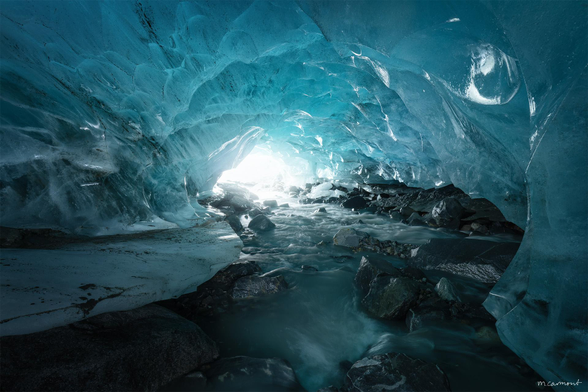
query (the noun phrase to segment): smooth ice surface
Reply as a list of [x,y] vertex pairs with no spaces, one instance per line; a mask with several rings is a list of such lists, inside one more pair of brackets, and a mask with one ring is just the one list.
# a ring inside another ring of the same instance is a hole
[[399,181],[424,188],[452,183],[475,197],[485,197],[498,206],[507,218],[528,232],[520,252],[486,304],[498,319],[499,330],[504,341],[550,381],[587,379],[587,280],[588,238],[586,91],[588,9],[582,1],[470,1],[299,1],[211,2],[155,1],[96,2],[86,1],[3,1],[1,10],[0,141],[0,187],[2,226],[51,227],[80,233],[99,234],[123,231],[137,223],[161,219],[186,228],[209,218],[209,214],[195,202],[199,196],[210,190],[223,171],[240,162],[257,143],[307,175],[372,182]]
[[197,286],[211,278],[218,270],[238,259],[242,243],[227,223],[220,222],[201,227],[182,230],[165,230],[152,233],[133,235],[69,244],[52,249],[2,249],[0,265],[0,285],[1,305],[0,336],[31,333],[71,323],[84,318],[107,312],[133,309],[157,301],[195,291]]

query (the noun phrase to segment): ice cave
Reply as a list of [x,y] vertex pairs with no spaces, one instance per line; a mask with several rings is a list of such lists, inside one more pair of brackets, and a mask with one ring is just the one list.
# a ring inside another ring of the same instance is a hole
[[393,391],[587,391],[588,387],[588,5],[585,0],[471,0],[467,1],[371,0],[126,0],[118,1],[2,0],[0,8],[0,391],[275,391],[372,392]]

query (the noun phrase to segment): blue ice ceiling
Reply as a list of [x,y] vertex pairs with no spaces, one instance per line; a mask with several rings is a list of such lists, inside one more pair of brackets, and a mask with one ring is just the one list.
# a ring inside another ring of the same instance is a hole
[[2,182],[6,222],[76,229],[88,226],[114,226],[149,219],[152,214],[187,227],[203,214],[190,198],[212,187],[220,174],[248,153],[255,143],[267,143],[284,158],[300,157],[315,163],[317,169],[329,168],[338,179],[358,173],[375,181],[395,179],[415,186],[430,187],[453,183],[476,196],[487,196],[523,227],[526,218],[524,172],[533,148],[530,106],[534,97],[527,94],[524,75],[504,29],[489,9],[480,4],[352,2],[348,3],[243,2],[25,2],[3,3],[2,40]]
[[337,178],[360,178],[373,182],[393,180],[428,188],[453,183],[475,197],[486,197],[499,206],[507,217],[527,230],[521,253],[485,304],[498,319],[502,339],[543,375],[563,378],[577,374],[577,363],[586,363],[586,299],[572,293],[586,292],[587,142],[586,120],[587,64],[587,5],[585,1],[467,1],[301,1],[295,2],[67,1],[3,1],[1,5],[1,50],[0,183],[2,226],[62,228],[74,232],[102,231],[157,217],[184,227],[200,222],[206,216],[194,197],[212,187],[223,171],[238,163],[257,144],[265,144],[286,161],[305,158],[315,170],[329,169]]

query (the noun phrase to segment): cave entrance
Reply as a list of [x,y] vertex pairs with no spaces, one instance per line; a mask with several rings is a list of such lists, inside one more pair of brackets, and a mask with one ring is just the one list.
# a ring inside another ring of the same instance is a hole
[[307,160],[297,157],[290,157],[274,150],[268,145],[257,146],[239,163],[233,168],[224,172],[219,179],[217,184],[235,183],[257,193],[263,193],[286,190],[290,186],[300,186],[313,177],[314,173],[310,166],[312,166]]

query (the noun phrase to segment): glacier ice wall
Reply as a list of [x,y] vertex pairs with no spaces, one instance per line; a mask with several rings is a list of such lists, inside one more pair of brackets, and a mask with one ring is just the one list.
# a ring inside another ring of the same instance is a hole
[[426,188],[453,183],[475,197],[486,197],[500,207],[507,218],[528,230],[521,251],[485,305],[498,319],[499,332],[508,345],[547,378],[586,377],[587,157],[586,107],[587,9],[581,1],[551,2],[463,1],[299,1],[229,1],[217,2],[155,1],[102,2],[80,1],[3,1],[1,6],[0,145],[0,188],[2,225],[18,227],[50,227],[85,233],[112,232],[141,221],[161,219],[186,227],[206,219],[208,213],[195,202],[198,195],[210,189],[222,172],[238,163],[257,144],[264,144],[286,160],[306,159],[313,171],[374,182],[395,180]]
[[[353,175],[401,182],[428,187],[454,183],[475,196],[486,196],[504,209],[511,219],[522,225],[525,219],[524,159],[528,159],[528,102],[516,57],[496,21],[481,7],[463,23],[451,6],[438,4],[435,11],[422,4],[401,3],[384,11],[397,27],[390,29],[387,24],[373,24],[373,30],[352,31],[358,39],[331,36],[339,21],[364,23],[379,15],[380,2],[363,7],[351,4],[354,14],[337,15],[344,7],[319,3],[269,2],[51,2],[21,1],[2,3],[2,135],[0,176],[4,225],[55,227],[84,232],[96,228],[113,228],[159,217],[186,227],[207,216],[193,198],[212,187],[219,175],[248,153],[256,142],[267,143],[286,158],[300,157],[338,177]],[[326,19],[311,10],[315,6],[331,15]],[[388,36],[384,43],[378,29]],[[477,26],[480,15],[485,25]],[[437,61],[441,52],[446,61]]]

